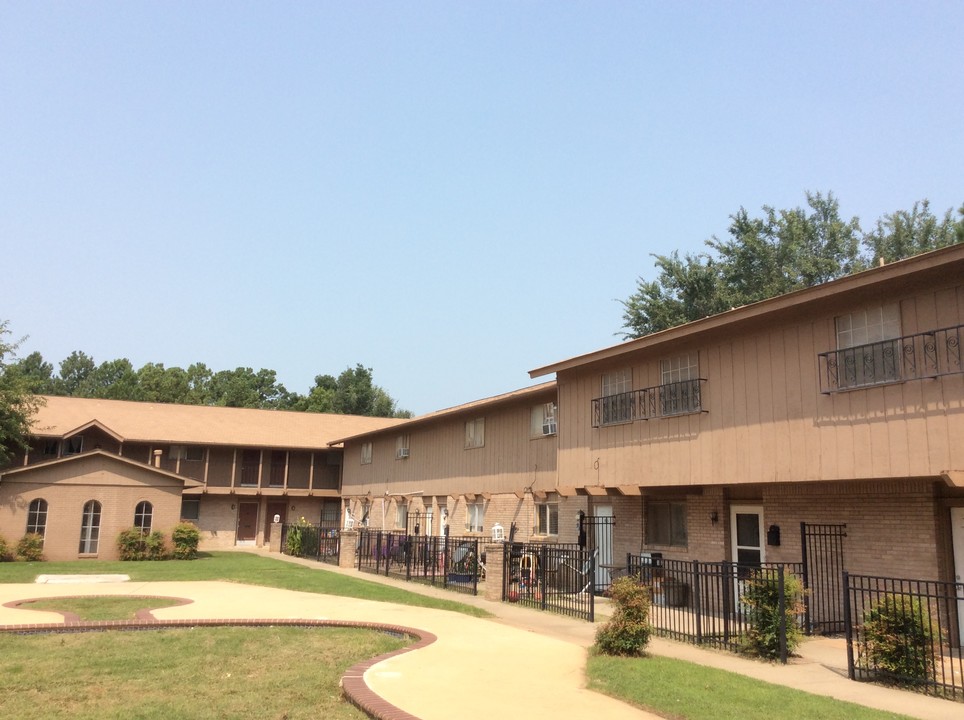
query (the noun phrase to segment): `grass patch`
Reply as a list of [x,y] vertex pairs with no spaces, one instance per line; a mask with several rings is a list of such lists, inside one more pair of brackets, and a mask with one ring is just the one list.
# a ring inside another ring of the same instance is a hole
[[24,609],[74,613],[83,621],[132,620],[136,618],[136,613],[141,610],[167,607],[178,604],[178,600],[167,598],[144,598],[104,596],[80,597],[53,598],[34,601],[20,606]]
[[879,711],[838,700],[768,683],[725,671],[664,657],[620,658],[592,655],[587,662],[588,687],[609,695],[668,718],[683,720],[722,720],[728,718],[743,720],[796,720],[800,718],[820,718],[824,720],[881,720],[887,718],[909,720],[906,716]]
[[0,698],[0,717],[28,720],[107,720],[188,718],[202,720],[228,717],[358,719],[367,717],[342,699],[338,679],[354,663],[403,646],[408,642],[374,631],[337,628],[308,629],[279,627],[275,628],[215,628],[20,636],[0,635],[0,676],[5,680]]
[[6,583],[32,583],[39,574],[127,574],[135,582],[162,581],[228,581],[300,591],[342,596],[453,611],[477,617],[491,617],[491,612],[452,600],[433,598],[394,587],[324,570],[323,566],[307,567],[280,560],[242,552],[212,552],[201,554],[198,559],[189,561],[173,560],[161,562],[84,561],[7,563],[3,565],[2,581]]

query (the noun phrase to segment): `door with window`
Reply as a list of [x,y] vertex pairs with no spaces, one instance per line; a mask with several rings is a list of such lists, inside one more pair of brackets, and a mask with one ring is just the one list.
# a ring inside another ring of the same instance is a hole
[[734,574],[734,607],[745,609],[740,600],[743,594],[743,587],[746,580],[752,573],[754,568],[759,568],[765,560],[765,550],[763,530],[763,506],[731,506],[730,527],[732,555],[732,561],[738,565]]
[[955,580],[957,587],[958,600],[957,604],[958,612],[958,628],[961,644],[964,648],[964,507],[951,508],[952,536],[954,556]]
[[257,532],[257,523],[259,504],[256,502],[240,502],[238,508],[238,522],[236,538],[236,544],[254,544]]

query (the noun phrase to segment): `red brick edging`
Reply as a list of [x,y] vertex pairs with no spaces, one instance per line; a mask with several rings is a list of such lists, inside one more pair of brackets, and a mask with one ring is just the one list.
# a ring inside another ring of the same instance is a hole
[[[364,675],[374,665],[392,657],[428,646],[438,640],[435,635],[426,631],[404,626],[356,621],[296,619],[189,619],[159,620],[152,617],[150,610],[138,611],[136,620],[80,621],[72,613],[61,613],[65,618],[65,623],[43,623],[0,626],[0,632],[10,634],[66,633],[111,630],[138,630],[172,628],[236,626],[248,627],[290,626],[307,628],[320,627],[334,627],[368,629],[413,638],[414,642],[406,647],[359,662],[347,669],[341,679],[341,687],[347,700],[376,720],[420,720],[417,717],[389,703],[374,692],[366,683]],[[13,607],[31,602],[31,600],[20,600],[3,605]],[[194,601],[179,598],[183,605]],[[147,599],[154,596],[143,596]]]

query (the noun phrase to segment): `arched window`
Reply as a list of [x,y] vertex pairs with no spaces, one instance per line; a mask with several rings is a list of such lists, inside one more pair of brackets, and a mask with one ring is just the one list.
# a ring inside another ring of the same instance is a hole
[[79,553],[84,554],[96,554],[98,550],[98,546],[101,515],[101,503],[91,500],[85,504],[83,509]]
[[151,503],[147,501],[142,501],[136,506],[134,518],[134,526],[141,530],[142,534],[146,535],[151,533],[153,508]]
[[48,505],[44,499],[34,499],[29,505],[26,529],[26,533],[34,533],[43,537],[45,533]]

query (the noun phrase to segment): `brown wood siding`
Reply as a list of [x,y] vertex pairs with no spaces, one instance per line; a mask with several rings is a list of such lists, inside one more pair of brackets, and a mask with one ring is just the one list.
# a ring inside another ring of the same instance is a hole
[[[591,401],[601,394],[602,367],[572,369],[559,374],[560,421],[559,484],[563,486],[622,485],[657,486],[752,483],[935,476],[947,469],[964,468],[964,444],[951,439],[964,436],[964,374],[821,395],[817,354],[836,348],[834,317],[860,307],[837,305],[814,317],[715,338],[699,348],[700,375],[708,380],[703,387],[704,413],[592,428]],[[901,298],[902,336],[964,323],[964,287],[952,286]],[[686,348],[639,353],[621,367],[632,367],[634,390],[658,384],[660,359],[685,352]],[[882,299],[870,298],[866,306]]]
[[[397,433],[387,433],[372,437],[372,463],[361,465],[361,441],[346,442],[342,491],[343,495],[359,495],[370,491],[374,494],[423,492],[425,496],[443,496],[467,493],[499,493],[520,492],[526,487],[550,490],[556,487],[556,436],[530,438],[531,407],[556,399],[552,390],[544,396],[530,397],[523,403],[486,408],[441,419],[431,424],[399,429]],[[484,447],[465,449],[465,423],[479,417],[485,417]],[[400,434],[409,434],[410,457],[396,460],[396,437]]]

